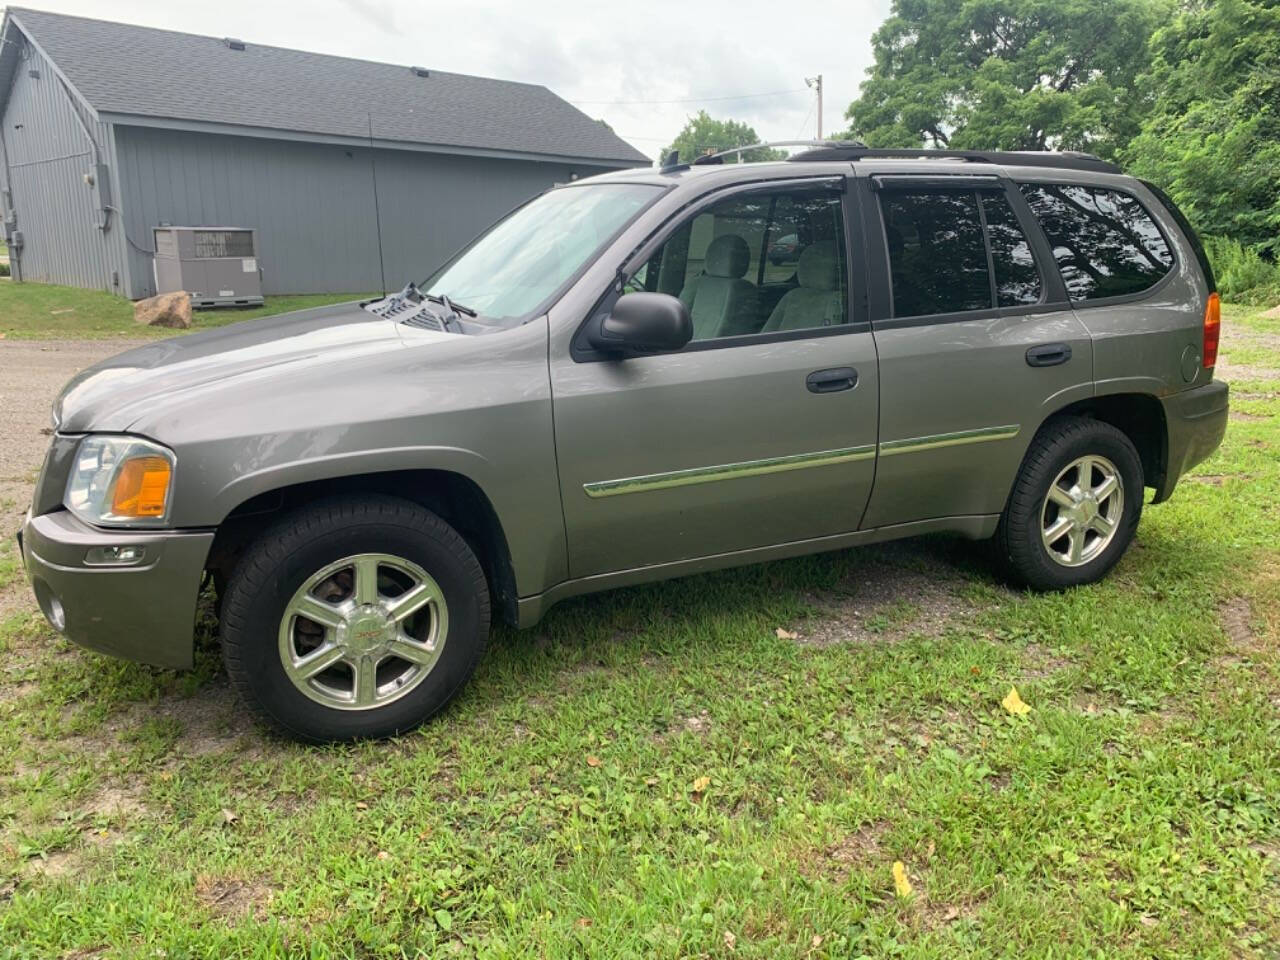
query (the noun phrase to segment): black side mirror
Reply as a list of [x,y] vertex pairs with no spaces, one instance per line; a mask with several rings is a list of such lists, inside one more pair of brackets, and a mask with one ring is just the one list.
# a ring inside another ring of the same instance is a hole
[[679,350],[691,340],[693,332],[692,321],[687,307],[681,300],[667,294],[648,292],[635,292],[622,295],[616,302],[612,311],[589,336],[591,346],[597,350],[612,353],[657,352]]

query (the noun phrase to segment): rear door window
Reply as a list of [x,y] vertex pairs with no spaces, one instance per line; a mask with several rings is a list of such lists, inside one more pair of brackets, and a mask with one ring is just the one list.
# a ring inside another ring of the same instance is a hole
[[1019,186],[1047,235],[1071,300],[1077,302],[1140,293],[1153,286],[1169,272],[1175,261],[1167,242],[1156,223],[1135,197],[1117,190],[1076,185],[1023,183]]
[[894,189],[881,193],[882,206],[890,264],[894,317],[904,317],[941,314],[992,308],[992,290],[977,194],[969,191]]

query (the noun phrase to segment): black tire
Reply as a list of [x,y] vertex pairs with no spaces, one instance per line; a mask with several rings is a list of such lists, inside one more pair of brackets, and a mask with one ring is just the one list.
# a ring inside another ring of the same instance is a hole
[[[323,500],[280,519],[248,548],[229,579],[222,608],[221,632],[224,660],[231,682],[258,719],[297,740],[318,743],[389,737],[413,729],[442,709],[470,678],[483,654],[489,631],[490,605],[486,579],[476,556],[460,535],[437,515],[411,502],[384,496],[366,496]],[[342,710],[314,701],[300,690],[286,672],[279,647],[282,617],[296,591],[317,571],[344,558],[364,553],[391,554],[419,566],[437,583],[447,605],[447,632],[436,663],[408,693],[389,703],[360,710]]]
[[[1141,460],[1132,442],[1122,431],[1107,423],[1084,417],[1062,417],[1046,424],[1030,445],[997,528],[993,544],[999,564],[1014,582],[1042,591],[1058,590],[1099,581],[1120,560],[1133,538],[1142,512],[1144,479]],[[1077,566],[1066,566],[1055,560],[1041,538],[1043,511],[1051,483],[1072,463],[1085,456],[1103,457],[1116,467],[1124,500],[1113,537],[1093,558]]]

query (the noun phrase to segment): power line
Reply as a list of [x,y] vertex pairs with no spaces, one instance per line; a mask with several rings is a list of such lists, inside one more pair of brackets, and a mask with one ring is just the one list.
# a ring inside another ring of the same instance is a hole
[[752,99],[806,92],[804,88],[792,89],[744,95],[688,98],[664,100],[569,100],[576,105],[644,105],[717,102]]

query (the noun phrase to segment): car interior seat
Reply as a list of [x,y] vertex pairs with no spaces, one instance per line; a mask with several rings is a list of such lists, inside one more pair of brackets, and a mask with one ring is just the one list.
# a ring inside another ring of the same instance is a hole
[[755,286],[743,278],[750,264],[750,253],[746,241],[736,234],[724,234],[711,241],[706,250],[703,274],[687,281],[679,297],[688,306],[693,323],[694,339],[707,339],[757,332],[759,321],[757,311],[757,294]]
[[797,267],[798,286],[785,294],[771,313],[761,332],[786,331],[838,324],[845,322],[843,299],[840,290],[840,272],[836,245],[828,240],[809,245],[802,251]]

